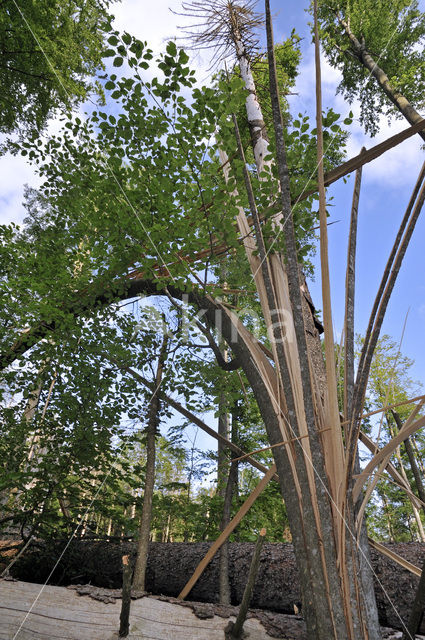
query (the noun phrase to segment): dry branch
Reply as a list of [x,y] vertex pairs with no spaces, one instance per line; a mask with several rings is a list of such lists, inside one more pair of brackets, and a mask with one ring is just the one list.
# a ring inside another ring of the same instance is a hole
[[354,498],[357,499],[360,494],[361,488],[367,479],[378,465],[392,455],[395,449],[408,437],[421,428],[425,426],[425,417],[422,417],[408,425],[407,421],[401,431],[386,445],[375,455],[362,472],[357,479],[353,491]]
[[421,575],[421,569],[408,561],[398,554],[393,551],[387,547],[374,540],[369,538],[369,543],[371,546],[382,554],[394,561],[402,567],[415,575],[415,576],[420,577]]
[[230,535],[251,507],[257,498],[262,492],[275,474],[277,466],[273,465],[260,481],[234,517],[226,528],[213,544],[205,556],[201,561],[192,576],[178,596],[179,599],[184,599],[189,593],[207,566],[221,546]]

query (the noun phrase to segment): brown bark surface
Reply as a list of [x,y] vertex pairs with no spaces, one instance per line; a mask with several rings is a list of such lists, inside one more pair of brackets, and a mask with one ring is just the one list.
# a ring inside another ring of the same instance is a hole
[[[120,588],[122,583],[122,573],[121,560],[123,553],[136,553],[135,543],[116,544],[108,542],[74,541],[68,548],[50,583],[62,585],[88,583],[101,587]],[[281,613],[294,613],[294,605],[301,608],[301,599],[292,545],[265,543],[262,550],[258,575],[250,607],[265,609]],[[150,543],[147,573],[147,590],[152,593],[176,597],[209,547],[211,543]],[[373,567],[376,574],[375,583],[379,614],[381,624],[400,629],[401,623],[395,609],[403,620],[407,622],[419,579],[374,550],[370,549]],[[65,543],[56,543],[55,545],[34,547],[15,564],[11,572],[14,577],[43,584]],[[229,563],[232,604],[240,604],[253,551],[253,543],[229,543]],[[211,603],[218,602],[218,556],[216,556],[189,595],[189,599]],[[425,545],[418,543],[396,543],[386,545],[420,568],[425,558]],[[425,633],[425,625],[422,621],[421,631]],[[385,596],[384,589],[391,601]]]

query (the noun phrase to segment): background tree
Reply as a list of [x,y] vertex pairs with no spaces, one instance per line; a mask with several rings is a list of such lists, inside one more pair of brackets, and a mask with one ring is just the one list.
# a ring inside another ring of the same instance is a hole
[[[372,363],[368,387],[368,406],[370,411],[390,405],[406,402],[410,398],[420,395],[422,385],[411,377],[411,370],[415,362],[402,354],[400,345],[388,335],[383,335],[378,342]],[[397,486],[383,479],[377,483],[375,498],[369,507],[371,530],[379,539],[394,541],[413,540],[425,541],[423,525],[425,521],[419,504],[413,504],[407,495]],[[370,433],[373,440],[386,444],[398,431],[398,426],[391,411],[385,411],[373,419],[370,429]],[[393,464],[406,480],[413,493],[420,498],[409,458],[403,444],[394,453]],[[423,435],[419,433],[408,438],[420,459],[423,455]],[[408,403],[395,409],[402,425],[412,411]]]
[[337,90],[351,103],[356,97],[360,102],[360,121],[372,136],[378,132],[380,115],[404,116],[412,125],[421,119],[420,110],[424,107],[425,84],[425,60],[424,55],[425,17],[416,0],[357,0],[346,2],[335,0],[319,0],[320,37],[325,53],[330,63],[341,71],[343,78]]
[[60,109],[65,109],[83,102],[90,93],[99,91],[101,86],[95,78],[96,72],[102,69],[102,57],[105,33],[110,27],[110,17],[107,11],[111,0],[58,0],[42,4],[27,0],[17,3],[10,0],[5,0],[2,4],[0,16],[0,49],[1,53],[0,74],[0,132],[8,134],[15,132],[28,135],[29,131],[41,131],[49,118]]

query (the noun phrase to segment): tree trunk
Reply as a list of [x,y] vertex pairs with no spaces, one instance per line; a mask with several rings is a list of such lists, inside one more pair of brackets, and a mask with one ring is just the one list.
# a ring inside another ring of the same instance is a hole
[[[75,576],[79,576],[78,581],[83,584],[88,583],[100,587],[120,589],[122,584],[122,555],[129,553],[134,559],[137,548],[137,543],[124,542],[120,544],[108,541],[73,540],[67,550],[50,583],[65,585],[75,583]],[[292,544],[264,543],[263,556],[250,607],[284,613],[293,613],[295,604],[302,612],[300,581]],[[146,587],[151,593],[177,597],[198,564],[211,546],[212,542],[184,543],[167,543],[157,542],[150,545]],[[400,629],[401,623],[398,612],[406,624],[414,598],[419,578],[405,570],[375,549],[370,548],[371,560],[376,577],[375,585],[381,624]],[[66,541],[54,545],[35,542],[10,570],[11,575],[21,580],[45,583],[51,568],[51,557],[59,557]],[[229,569],[233,605],[238,605],[242,598],[253,550],[254,543],[231,543],[229,545]],[[190,600],[218,603],[219,557],[215,556],[190,593]],[[424,544],[410,543],[385,544],[388,549],[397,553],[420,568],[424,558]],[[421,633],[425,634],[425,622],[421,626]],[[316,640],[311,635],[308,640]]]
[[[384,70],[379,67],[365,46],[359,42],[357,38],[352,32],[347,22],[340,16],[338,18],[341,25],[344,29],[351,43],[352,51],[360,62],[371,74],[376,80],[383,91],[389,99],[411,125],[415,124],[424,119],[421,116],[404,96],[392,86],[387,75]],[[419,135],[425,140],[425,133],[420,131]]]
[[[220,548],[219,573],[219,602],[222,604],[230,604],[231,600],[230,584],[229,580],[228,539]],[[220,526],[220,532],[223,532],[231,520],[231,505],[238,474],[238,462],[232,462],[230,468],[225,492],[222,516]]]
[[156,439],[159,422],[160,400],[157,392],[160,386],[162,380],[164,363],[166,357],[168,338],[166,334],[163,339],[158,361],[155,383],[155,390],[150,400],[148,414],[148,419],[146,431],[146,467],[144,495],[141,522],[139,530],[139,535],[137,557],[133,580],[133,588],[140,590],[145,590],[145,581],[151,522],[152,512],[152,503],[155,479],[155,473]]

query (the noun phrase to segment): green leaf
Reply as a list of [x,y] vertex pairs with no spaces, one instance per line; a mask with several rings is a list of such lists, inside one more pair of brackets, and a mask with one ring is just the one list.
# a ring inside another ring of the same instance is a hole
[[169,41],[167,45],[166,50],[169,55],[173,57],[175,57],[177,53],[177,49],[176,45],[174,41]]
[[121,67],[123,63],[123,58],[119,56],[114,59],[113,64],[114,67]]

